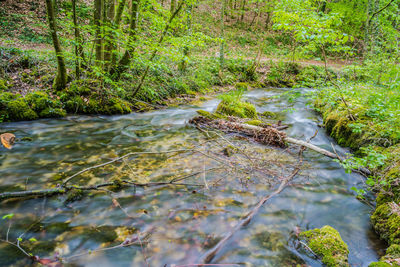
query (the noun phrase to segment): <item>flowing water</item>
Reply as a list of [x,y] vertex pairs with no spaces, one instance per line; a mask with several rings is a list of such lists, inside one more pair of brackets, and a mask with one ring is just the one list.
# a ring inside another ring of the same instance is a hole
[[[71,266],[165,266],[195,264],[201,255],[214,245],[264,196],[274,190],[282,177],[289,175],[299,160],[296,147],[287,150],[268,147],[229,134],[219,140],[241,146],[248,156],[257,155],[257,161],[251,169],[241,165],[240,160],[246,161],[246,155],[226,157],[214,141],[210,142],[205,134],[186,123],[201,109],[213,111],[220,100],[214,99],[198,104],[145,113],[120,116],[74,116],[63,119],[1,124],[1,132],[12,132],[19,138],[30,137],[17,143],[11,151],[0,149],[0,192],[53,188],[64,178],[87,167],[108,161],[130,152],[150,151],[157,152],[190,148],[202,149],[203,154],[189,151],[180,153],[136,155],[74,178],[71,184],[92,185],[120,177],[142,183],[165,181],[198,172],[182,182],[194,184],[185,186],[169,185],[123,188],[119,190],[93,191],[83,196],[73,195],[21,200],[9,200],[1,203],[1,216],[11,213],[15,214],[9,228],[9,220],[1,220],[0,237],[5,240],[8,227],[11,242],[21,235],[26,248],[42,258],[60,256]],[[330,225],[339,231],[350,250],[349,261],[352,266],[366,266],[380,257],[376,254],[382,247],[368,222],[372,207],[356,199],[351,187],[363,187],[363,178],[356,174],[347,174],[336,162],[312,151],[305,151],[301,174],[279,195],[264,204],[251,223],[234,234],[225,247],[214,258],[213,263],[234,264],[241,266],[291,266],[302,265],[321,266],[320,262],[297,244],[294,232],[297,227],[303,230]],[[319,132],[311,142],[330,151],[332,142],[339,154],[348,152],[339,146],[319,127],[320,117],[306,105],[306,98],[300,96],[292,104],[289,97],[272,98],[282,93],[283,89],[251,90],[245,97],[256,105],[258,112],[270,111],[278,114],[283,123],[291,126],[286,131],[289,136],[305,140]],[[17,249],[0,242],[0,266],[24,266],[30,263]],[[135,236],[135,245],[104,250]],[[38,242],[25,241],[34,237]]]

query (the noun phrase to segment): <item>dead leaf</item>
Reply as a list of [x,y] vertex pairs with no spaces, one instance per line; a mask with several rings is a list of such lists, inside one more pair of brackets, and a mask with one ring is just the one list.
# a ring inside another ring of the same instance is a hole
[[8,149],[11,149],[14,143],[16,138],[14,134],[9,133],[5,133],[0,135],[0,139],[3,146]]
[[121,207],[119,202],[114,198],[112,200],[114,207]]

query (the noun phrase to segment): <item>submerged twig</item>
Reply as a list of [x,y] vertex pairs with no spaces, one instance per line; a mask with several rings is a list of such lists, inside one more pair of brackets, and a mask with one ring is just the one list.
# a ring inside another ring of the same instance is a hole
[[[300,159],[298,166],[294,169],[292,173],[281,182],[279,186],[275,191],[268,195],[262,198],[257,204],[243,219],[239,221],[233,229],[211,249],[206,252],[200,259],[200,262],[205,263],[210,263],[215,256],[226,244],[229,239],[238,231],[243,227],[249,224],[252,219],[257,213],[263,204],[265,204],[268,200],[282,192],[286,187],[294,178],[298,174],[300,170],[300,166],[302,165],[303,161],[303,151],[305,150],[305,146],[301,146],[299,153]],[[317,135],[317,131],[308,141],[309,142]]]
[[268,201],[268,200],[282,192],[286,186],[290,183],[300,170],[298,166],[292,173],[292,174],[283,180],[280,184],[277,190],[268,195],[261,199],[255,207],[238,223],[236,225],[232,230],[211,249],[202,256],[199,261],[203,263],[209,263],[215,256],[225,245],[230,238],[241,228],[249,224],[252,219],[257,213],[261,206]]
[[65,179],[62,184],[63,187],[70,181],[77,176],[91,170],[105,166],[124,159],[130,156],[136,155],[155,154],[165,154],[182,152],[186,152],[193,151],[192,149],[182,149],[180,150],[173,150],[157,152],[132,152],[127,154],[120,157],[118,157],[112,160],[101,164],[86,168],[80,171]]

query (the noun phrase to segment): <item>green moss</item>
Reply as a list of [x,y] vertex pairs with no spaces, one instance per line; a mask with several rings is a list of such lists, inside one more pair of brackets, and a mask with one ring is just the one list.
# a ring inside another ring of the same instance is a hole
[[379,262],[374,262],[369,265],[369,267],[386,267],[399,266],[399,263],[396,261],[399,257],[400,259],[400,245],[396,244],[393,245],[392,245],[386,250],[386,254],[385,256],[381,258]]
[[264,122],[260,120],[249,120],[251,121],[246,121],[245,124],[256,126],[259,126],[264,124]]
[[249,87],[248,83],[243,82],[239,82],[235,84],[235,88],[238,90],[242,90],[247,91]]
[[225,147],[222,152],[228,157],[230,157],[234,154],[238,152],[238,148],[235,147],[231,145],[229,145]]
[[109,99],[108,102],[105,107],[105,114],[127,114],[132,112],[130,105],[128,102],[116,97]]
[[129,103],[121,99],[116,97],[112,97],[104,98],[97,95],[93,95],[89,100],[86,107],[84,109],[85,113],[94,114],[103,114],[107,115],[120,114],[126,114],[132,112],[131,108]]
[[390,264],[385,262],[374,262],[370,264],[369,267],[392,267],[394,266]]
[[56,99],[52,99],[47,93],[38,91],[39,92],[35,92],[27,94],[25,98],[26,101],[32,109],[33,110],[42,118],[55,118],[62,117],[66,116],[66,112],[62,108],[61,102],[60,101]]
[[384,257],[389,257],[393,259],[395,259],[400,258],[400,245],[398,244],[394,244],[392,245],[387,249],[386,254],[388,254]]
[[9,86],[8,87],[8,83],[7,80],[1,79],[0,80],[0,91],[4,91],[7,90]]
[[67,197],[65,201],[65,203],[68,203],[80,200],[83,198],[84,194],[85,193],[81,190],[79,189],[73,189],[68,192]]
[[44,92],[33,92],[35,93],[30,93],[26,95],[25,99],[27,102],[31,107],[31,108],[37,112],[39,112],[51,106],[53,106],[53,102],[48,95]]
[[83,100],[80,96],[74,96],[71,98],[63,97],[66,99],[68,99],[64,102],[64,106],[68,113],[84,113],[85,108],[85,104]]
[[347,246],[344,242],[340,236],[339,232],[333,228],[329,226],[324,226],[323,228],[306,231],[301,233],[299,237],[306,240],[309,246],[315,253],[321,257],[323,263],[329,267],[332,266],[349,266],[348,261],[348,257],[349,251]]
[[238,101],[230,102],[222,100],[220,104],[219,104],[217,108],[216,113],[225,115],[238,117],[243,118],[247,118],[256,119],[258,118],[255,106],[253,104],[246,102]]
[[33,120],[38,118],[38,116],[36,112],[30,108],[27,102],[22,98],[17,98],[19,99],[10,100],[7,104],[6,110],[8,117],[10,121]]
[[203,110],[198,110],[197,113],[201,116],[211,119],[222,119],[226,117],[227,116],[221,115],[223,114],[213,113]]
[[399,207],[393,202],[389,202],[381,204],[377,207],[371,218],[375,231],[379,233],[381,237],[386,240],[390,244],[400,244],[400,216],[398,212],[392,207]]
[[39,116],[43,118],[56,118],[65,117],[66,115],[66,111],[60,108],[53,108],[49,107],[39,113]]
[[141,101],[138,101],[133,104],[133,109],[139,112],[144,112],[149,111],[154,109],[155,108],[151,105],[145,102]]

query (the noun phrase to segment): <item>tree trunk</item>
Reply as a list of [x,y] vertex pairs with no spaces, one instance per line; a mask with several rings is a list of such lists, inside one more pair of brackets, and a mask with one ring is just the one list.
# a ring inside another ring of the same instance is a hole
[[103,44],[101,36],[102,20],[102,13],[103,1],[105,0],[94,0],[94,15],[95,35],[95,54],[96,64],[99,65],[102,63],[103,57]]
[[132,4],[131,17],[131,21],[129,29],[129,41],[128,46],[123,56],[120,60],[118,64],[117,70],[118,76],[123,72],[125,71],[128,66],[130,62],[135,49],[134,44],[133,44],[136,40],[137,39],[136,35],[137,31],[137,22],[139,11],[140,0],[133,0]]
[[115,9],[115,0],[108,0],[107,14],[106,15],[107,19],[107,23],[106,38],[104,46],[104,61],[107,65],[107,67],[109,67],[111,62],[111,55],[114,48],[114,35],[113,30],[115,29],[114,25]]
[[176,6],[176,0],[171,0],[170,11],[171,14],[173,14],[175,10]]
[[241,10],[241,19],[240,17],[241,22],[243,22],[245,14],[245,10],[246,0],[243,0],[243,2]]
[[256,5],[256,10],[254,11],[254,15],[249,27],[253,27],[252,26],[254,23],[256,19],[257,17],[258,19],[259,9],[260,9],[259,6],[259,2],[257,2]]
[[57,75],[56,76],[53,84],[53,88],[57,90],[61,90],[65,88],[67,83],[67,72],[64,58],[60,43],[57,34],[57,28],[54,9],[52,0],[46,0],[46,4],[48,19],[49,26],[53,42],[54,49],[55,49],[58,67]]
[[[175,11],[171,15],[167,24],[162,33],[158,42],[158,45],[162,43],[166,35],[167,34],[171,24],[174,19],[178,14],[185,3],[185,0],[181,0],[178,5],[178,6]],[[138,85],[132,93],[132,97],[133,99],[140,90],[146,78],[150,68],[150,64],[146,67],[145,71],[141,77]],[[158,50],[157,46],[152,53],[149,61],[152,62],[157,54]]]
[[[192,22],[193,10],[193,6],[194,5],[190,4],[187,9],[187,14],[188,12],[187,19],[188,34],[191,38],[192,34]],[[184,57],[179,66],[179,70],[183,72],[186,68],[187,62],[187,60],[186,60],[189,55],[190,52],[189,49],[187,45],[185,45],[185,47],[183,49],[183,53]]]
[[[115,15],[113,26],[115,30],[118,30],[120,28],[120,24],[122,17],[123,12],[126,5],[126,0],[120,0],[118,5],[116,14]],[[116,50],[117,48],[114,38],[113,39],[112,46],[113,44],[112,52],[111,67],[114,68],[115,68],[118,54]]]
[[84,56],[82,44],[82,40],[80,35],[80,31],[79,31],[76,13],[76,0],[72,0],[73,18],[74,29],[75,43],[75,70],[76,78],[78,79],[80,78],[81,60],[84,60]]
[[221,35],[220,37],[222,41],[221,43],[220,50],[220,67],[221,71],[223,70],[224,66],[224,47],[225,43],[224,28],[225,22],[224,24],[225,12],[226,4],[226,0],[222,0],[221,17],[221,22],[220,20],[221,26]]

